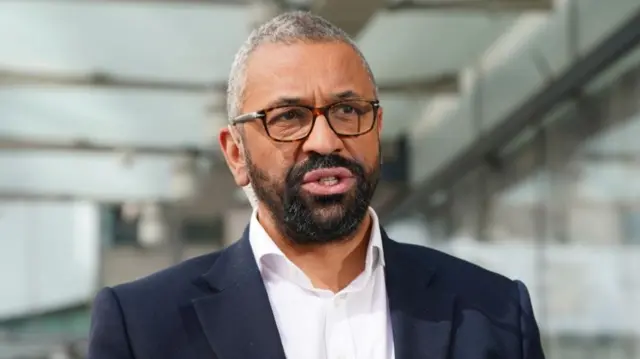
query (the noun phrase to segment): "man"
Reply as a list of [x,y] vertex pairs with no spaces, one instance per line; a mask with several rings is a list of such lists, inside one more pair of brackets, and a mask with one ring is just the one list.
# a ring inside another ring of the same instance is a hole
[[375,359],[446,358],[469,359],[543,359],[538,330],[525,286],[434,250],[395,242],[386,236],[369,205],[380,175],[380,136],[384,118],[372,72],[354,43],[340,30],[319,17],[302,12],[282,14],[253,32],[237,55],[229,78],[228,103],[230,125],[221,131],[218,142],[238,186],[252,186],[257,199],[257,207],[241,240],[224,250],[197,258],[138,281],[103,290],[96,296],[89,348],[89,359],[184,359],[191,358],[246,359],[279,358],[300,359]]

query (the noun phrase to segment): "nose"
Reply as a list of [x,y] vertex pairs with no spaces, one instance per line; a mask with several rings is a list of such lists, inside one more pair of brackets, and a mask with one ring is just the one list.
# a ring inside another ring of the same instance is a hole
[[317,117],[311,132],[304,142],[302,148],[303,152],[315,152],[321,154],[326,155],[342,151],[343,149],[343,143],[341,139],[331,128],[325,116],[321,115]]

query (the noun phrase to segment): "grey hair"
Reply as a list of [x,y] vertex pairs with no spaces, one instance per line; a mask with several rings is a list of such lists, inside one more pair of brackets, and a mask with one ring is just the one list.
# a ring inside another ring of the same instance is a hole
[[298,42],[343,42],[352,47],[361,59],[366,70],[374,86],[377,98],[377,89],[375,79],[372,71],[364,56],[355,43],[345,32],[322,17],[303,11],[293,11],[280,14],[252,31],[248,38],[236,53],[230,72],[227,90],[227,110],[229,118],[232,119],[240,115],[244,99],[246,80],[246,66],[250,56],[261,44],[275,43],[292,44]]
[[247,186],[241,187],[244,192],[249,202],[249,203],[253,209],[256,209],[258,205],[258,200],[254,190],[251,183],[250,182]]

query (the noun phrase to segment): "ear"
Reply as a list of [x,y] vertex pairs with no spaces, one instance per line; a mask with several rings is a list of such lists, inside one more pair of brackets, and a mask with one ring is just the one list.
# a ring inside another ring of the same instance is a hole
[[246,161],[245,160],[244,149],[243,144],[240,138],[240,134],[233,128],[227,126],[220,130],[219,137],[219,143],[226,162],[234,177],[235,182],[238,186],[243,187],[249,184],[249,180]]

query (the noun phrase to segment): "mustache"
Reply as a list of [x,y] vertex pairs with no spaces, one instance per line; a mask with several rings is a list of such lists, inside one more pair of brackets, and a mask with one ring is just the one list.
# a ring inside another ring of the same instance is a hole
[[287,176],[287,184],[291,186],[299,186],[302,182],[305,174],[311,171],[324,168],[329,168],[342,167],[351,171],[355,177],[361,179],[365,177],[365,170],[363,166],[357,162],[335,154],[326,155],[312,154],[307,160],[291,168]]

